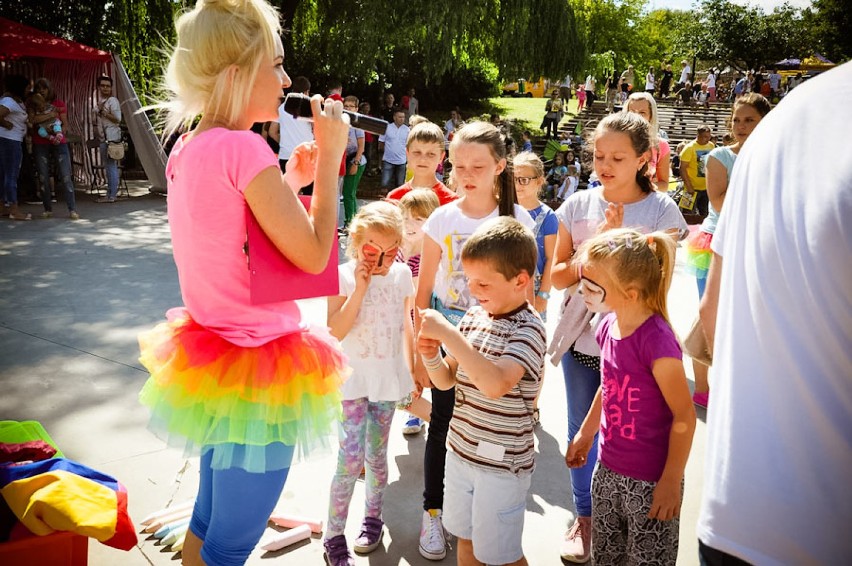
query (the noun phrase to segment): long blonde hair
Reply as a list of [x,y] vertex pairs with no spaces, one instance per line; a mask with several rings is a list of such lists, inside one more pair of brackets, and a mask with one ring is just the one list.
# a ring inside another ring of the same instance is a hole
[[638,293],[639,298],[651,311],[660,315],[671,325],[667,309],[667,295],[671,283],[675,260],[676,245],[674,240],[665,232],[654,232],[646,235],[635,230],[622,228],[609,230],[586,240],[579,248],[573,261],[581,265],[593,264],[606,270],[623,292],[629,289],[635,289]]
[[404,230],[404,222],[402,214],[398,206],[386,201],[374,201],[360,208],[349,225],[349,240],[346,252],[351,259],[358,259],[358,250],[364,242],[365,233],[369,230],[375,230],[384,234],[394,236],[401,244]]
[[281,32],[278,12],[265,0],[198,0],[194,8],[182,14],[176,21],[177,41],[167,67],[163,87],[169,100],[157,106],[166,110],[166,131],[171,132],[182,126],[189,126],[197,116],[206,112],[229,124],[237,123],[248,104],[252,87],[261,64],[275,53],[276,41]]

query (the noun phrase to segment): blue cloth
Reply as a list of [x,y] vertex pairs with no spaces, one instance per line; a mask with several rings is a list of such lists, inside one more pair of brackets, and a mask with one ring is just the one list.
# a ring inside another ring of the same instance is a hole
[[2,178],[3,187],[3,199],[5,204],[15,204],[18,202],[17,191],[18,178],[20,171],[23,154],[23,147],[21,142],[4,138],[0,138],[0,178]]
[[[706,169],[706,160],[712,157],[718,160],[726,169],[729,182],[737,155],[728,147],[717,147],[709,152],[705,157],[705,171]],[[711,234],[715,232],[719,217],[719,212],[715,210],[711,203],[709,206],[709,213],[701,225],[701,231]]]
[[59,179],[57,179],[57,186],[62,186],[65,192],[65,200],[69,211],[76,211],[76,205],[74,187],[72,177],[71,158],[68,145],[63,143],[58,145],[40,144],[33,144],[33,155],[42,190],[42,203],[45,211],[52,211],[51,192],[49,181],[49,161],[52,153],[56,160]]
[[[598,389],[601,383],[600,372],[589,368],[579,363],[574,357],[570,350],[563,355],[561,362],[565,384],[568,410],[568,437],[569,443],[578,432],[591,406]],[[598,458],[598,435],[596,434],[584,466],[570,469],[574,505],[578,516],[591,517],[592,511],[591,481]]]
[[[212,467],[213,450],[207,449],[202,454],[200,461],[200,477],[198,493],[189,527],[192,532],[203,541],[201,556],[206,564],[222,566],[240,566],[244,564],[264,532],[270,515],[278,501],[289,472],[289,467],[260,473],[251,473],[239,468],[216,470]],[[268,458],[276,460],[292,458],[293,447],[278,443],[267,445]]]
[[539,207],[527,211],[538,226],[539,223],[537,217],[541,214],[545,215],[536,233],[537,253],[537,273],[542,275],[544,270],[546,257],[545,255],[544,238],[549,235],[556,235],[558,232],[559,221],[554,211],[548,205],[541,203]]

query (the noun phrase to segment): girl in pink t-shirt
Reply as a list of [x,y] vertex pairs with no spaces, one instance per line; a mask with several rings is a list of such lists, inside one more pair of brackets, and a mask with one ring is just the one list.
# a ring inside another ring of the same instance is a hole
[[[340,411],[340,386],[349,371],[338,342],[327,331],[302,322],[298,307],[291,301],[263,304],[252,303],[246,253],[247,215],[251,214],[280,253],[301,269],[315,273],[325,268],[335,241],[337,202],[337,169],[347,141],[348,125],[339,102],[312,99],[315,142],[296,148],[283,178],[276,157],[263,139],[249,131],[253,123],[276,120],[283,89],[291,83],[284,70],[278,13],[264,0],[244,0],[240,2],[200,2],[177,20],[177,42],[165,79],[173,97],[165,106],[172,131],[202,115],[196,127],[178,140],[167,163],[168,213],[174,254],[184,306],[167,313],[169,321],[140,336],[141,360],[151,374],[139,397],[152,411],[151,426],[175,444],[201,455],[199,489],[182,553],[184,564],[243,564],[260,538],[283,487],[296,445],[302,453],[334,431]],[[314,194],[308,212],[299,202],[294,191],[314,181]]]
[[575,259],[580,275],[580,292],[590,312],[609,312],[598,327],[596,337],[601,349],[601,384],[588,415],[569,446],[565,459],[568,467],[584,467],[596,433],[600,431],[600,455],[592,483],[592,554],[598,564],[675,564],[678,550],[679,514],[682,498],[684,470],[692,443],[696,417],[684,371],[679,343],[668,321],[666,302],[675,260],[675,241],[660,231],[646,235],[631,229],[615,229],[591,238],[579,248]]

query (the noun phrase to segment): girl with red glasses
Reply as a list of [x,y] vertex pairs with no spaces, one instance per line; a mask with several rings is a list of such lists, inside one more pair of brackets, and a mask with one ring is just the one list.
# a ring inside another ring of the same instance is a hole
[[365,483],[365,513],[359,536],[354,542],[354,550],[365,555],[380,546],[383,531],[382,504],[388,477],[387,450],[389,432],[396,404],[413,391],[413,329],[410,313],[415,298],[411,269],[404,263],[395,261],[403,238],[404,221],[398,207],[388,202],[380,201],[368,204],[357,213],[349,226],[349,262],[339,266],[340,295],[328,297],[328,323],[332,334],[340,340],[354,373],[342,386],[343,401],[338,462],[330,491],[329,516],[324,544],[328,563],[333,566],[354,564],[344,534],[349,507],[355,484],[366,464]]

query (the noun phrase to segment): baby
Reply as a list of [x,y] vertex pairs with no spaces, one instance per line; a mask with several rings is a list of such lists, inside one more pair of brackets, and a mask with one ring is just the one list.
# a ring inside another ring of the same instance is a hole
[[[62,144],[66,139],[62,131],[62,122],[56,117],[44,121],[34,125],[37,133],[40,137],[47,139],[54,145]],[[55,111],[55,107],[47,102],[41,94],[34,94],[30,99],[36,114],[42,114]]]

